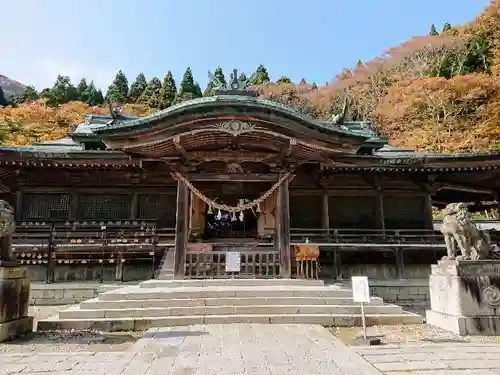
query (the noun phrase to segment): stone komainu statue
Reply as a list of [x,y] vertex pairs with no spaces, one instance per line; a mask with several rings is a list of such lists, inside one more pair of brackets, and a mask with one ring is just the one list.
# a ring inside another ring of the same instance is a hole
[[[463,203],[452,203],[447,205],[444,211],[444,216],[441,227],[441,231],[444,236],[447,249],[447,256],[442,259],[471,260],[488,259],[492,258],[490,238],[487,232],[478,229],[472,221],[472,217],[468,211],[467,206]],[[457,256],[458,249],[462,255]]]
[[7,202],[3,200],[0,200],[0,262],[4,262],[15,261],[12,251],[11,246],[12,234],[15,230],[15,221],[14,210],[12,206]]

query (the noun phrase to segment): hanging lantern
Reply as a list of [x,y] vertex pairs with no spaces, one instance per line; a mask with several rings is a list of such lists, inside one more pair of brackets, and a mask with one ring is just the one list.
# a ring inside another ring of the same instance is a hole
[[236,214],[233,210],[231,218],[231,220],[234,221],[232,222],[237,221]]
[[216,216],[216,220],[218,220],[218,221],[222,219],[222,213],[220,209],[219,209],[217,214]]
[[242,223],[244,220],[244,215],[243,211],[240,211],[239,218],[239,219]]
[[261,212],[260,203],[257,204],[256,212],[259,213]]

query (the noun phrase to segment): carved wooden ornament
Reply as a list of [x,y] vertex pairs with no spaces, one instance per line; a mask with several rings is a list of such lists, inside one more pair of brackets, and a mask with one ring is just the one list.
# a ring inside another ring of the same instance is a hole
[[220,130],[228,133],[236,137],[237,136],[241,134],[250,132],[255,129],[255,126],[247,122],[245,122],[237,120],[230,120],[232,121],[227,121],[221,122],[216,125],[216,128]]

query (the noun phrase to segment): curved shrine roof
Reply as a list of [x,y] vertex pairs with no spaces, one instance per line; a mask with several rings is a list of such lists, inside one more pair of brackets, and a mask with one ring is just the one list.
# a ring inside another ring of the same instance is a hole
[[203,121],[209,118],[245,116],[258,119],[273,118],[274,124],[288,135],[315,137],[324,145],[331,139],[339,144],[351,144],[355,150],[365,149],[363,155],[345,154],[352,166],[333,168],[338,170],[356,168],[382,170],[458,170],[468,168],[476,169],[480,166],[500,166],[500,152],[456,154],[424,153],[390,146],[385,139],[379,138],[366,122],[356,121],[348,121],[338,124],[333,122],[314,119],[279,103],[242,95],[218,95],[196,99],[173,106],[146,117],[108,116],[88,115],[85,123],[79,125],[65,138],[24,147],[10,147],[0,148],[0,164],[30,159],[37,164],[43,164],[43,160],[59,160],[63,165],[73,160],[73,164],[88,161],[94,165],[104,163],[131,165],[138,163],[138,159],[117,148],[105,149],[101,142],[116,139],[140,139],[144,134],[164,132],[166,136],[171,136],[189,126],[192,120]]
[[[132,132],[140,132],[146,130],[151,126],[169,119],[175,119],[177,116],[188,113],[193,114],[196,110],[203,109],[214,108],[222,112],[228,107],[234,106],[243,110],[257,109],[267,114],[275,114],[295,120],[297,126],[302,125],[313,130],[332,135],[342,134],[347,136],[360,137],[367,139],[378,137],[369,127],[367,123],[361,122],[348,122],[338,125],[328,121],[323,121],[312,118],[303,114],[298,111],[277,102],[241,95],[216,95],[218,96],[204,97],[195,99],[175,105],[146,117],[131,119],[118,120],[112,124],[96,129],[95,134],[102,136],[109,136]],[[176,125],[175,120],[165,126]],[[301,130],[297,128],[294,130]]]

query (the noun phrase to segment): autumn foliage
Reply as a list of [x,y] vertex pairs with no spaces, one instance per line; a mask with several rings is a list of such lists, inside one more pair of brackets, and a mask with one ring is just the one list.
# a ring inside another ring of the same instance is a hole
[[[280,78],[277,83],[264,83],[257,87],[262,98],[277,101],[316,118],[326,119],[339,112],[346,94],[349,98],[350,104],[348,115],[349,119],[370,121],[372,125],[380,134],[389,138],[391,144],[422,150],[445,152],[459,152],[496,150],[500,148],[500,0],[494,0],[475,20],[463,26],[446,28],[438,35],[420,36],[388,50],[381,57],[368,62],[360,62],[353,68],[344,70],[331,82],[320,87],[304,82],[293,84],[285,77]],[[66,134],[70,126],[84,121],[82,114],[108,114],[107,108],[90,106],[81,102],[71,102],[55,107],[50,107],[42,100],[13,107],[0,108],[0,143],[24,145],[35,142],[60,138]],[[128,104],[123,107],[123,114],[144,115],[153,112],[146,105]]]
[[[12,107],[0,108],[0,142],[4,144],[13,145],[28,145],[33,143],[59,139],[66,136],[71,126],[85,122],[85,114],[105,115],[109,114],[108,108],[102,107],[90,106],[82,102],[71,102],[63,104],[57,107],[48,106],[44,100],[39,100],[33,102],[21,105],[15,108]],[[144,105],[138,105],[126,104],[123,108],[122,113],[128,115],[141,116],[149,114],[153,111]]]

